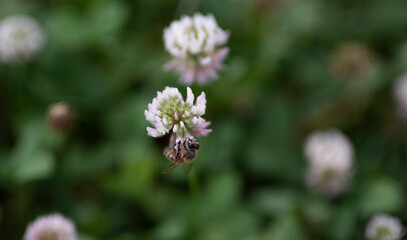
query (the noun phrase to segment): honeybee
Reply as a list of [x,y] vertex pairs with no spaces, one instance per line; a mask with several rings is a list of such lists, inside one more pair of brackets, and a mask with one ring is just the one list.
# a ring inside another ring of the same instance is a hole
[[193,163],[197,156],[200,146],[198,141],[195,137],[191,136],[187,136],[186,138],[180,139],[175,140],[171,137],[169,146],[164,149],[164,153],[165,157],[173,163],[161,171],[161,175],[167,173],[171,171],[180,165],[187,164],[183,170],[184,174],[188,174],[192,167]]

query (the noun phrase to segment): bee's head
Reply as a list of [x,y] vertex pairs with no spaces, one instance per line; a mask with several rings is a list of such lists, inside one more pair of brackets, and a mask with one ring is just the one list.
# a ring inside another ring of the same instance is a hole
[[188,136],[190,137],[187,137],[185,141],[186,141],[186,147],[189,149],[194,150],[198,150],[200,147],[198,140],[194,137],[192,136]]
[[193,143],[190,143],[186,146],[188,146],[188,149],[198,150],[200,147],[199,143],[197,142]]

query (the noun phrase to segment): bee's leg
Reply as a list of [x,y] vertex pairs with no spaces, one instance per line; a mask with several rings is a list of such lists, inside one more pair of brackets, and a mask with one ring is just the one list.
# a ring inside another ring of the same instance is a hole
[[175,150],[171,148],[167,147],[165,147],[163,152],[165,157],[172,162],[175,162],[176,158],[177,158]]
[[170,160],[168,154],[170,148],[169,147],[165,147],[163,151],[163,155],[168,159]]
[[180,152],[178,152],[176,156],[176,161],[174,161],[178,164],[183,164],[184,162],[185,155],[184,157],[183,154]]
[[190,142],[189,138],[186,138],[184,141],[184,148],[189,149],[189,147],[188,147]]

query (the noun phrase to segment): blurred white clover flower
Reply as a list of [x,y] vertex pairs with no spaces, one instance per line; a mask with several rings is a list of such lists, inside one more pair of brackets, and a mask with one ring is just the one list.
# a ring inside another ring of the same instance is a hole
[[396,104],[396,108],[398,116],[406,120],[407,116],[407,74],[404,75],[397,79],[393,86],[393,93]]
[[334,129],[330,129],[325,131],[318,131],[311,134],[306,140],[304,151],[309,164],[306,174],[306,182],[309,187],[316,192],[320,192],[328,196],[335,196],[342,192],[347,188],[352,172],[352,161],[354,153],[353,147],[349,139],[342,133],[338,130]]
[[45,42],[45,38],[42,30],[40,26],[35,19],[28,16],[20,15],[16,15],[5,19],[0,22],[0,59],[5,63],[11,64],[15,63],[24,62],[28,61],[32,59],[36,56],[43,46]]
[[206,97],[203,91],[194,104],[194,95],[189,87],[187,87],[187,96],[185,101],[177,88],[167,87],[161,92],[157,92],[157,96],[148,106],[148,110],[145,110],[145,115],[147,120],[154,125],[154,128],[147,127],[148,135],[154,137],[160,137],[168,133],[172,130],[177,137],[184,137],[192,134],[197,137],[202,136],[207,136],[212,130],[207,128],[211,123],[206,121],[201,116],[205,114],[206,106]]
[[35,221],[29,224],[24,235],[23,239],[26,240],[76,240],[78,239],[75,226],[72,221],[57,213],[52,214],[38,217]]
[[165,47],[170,54],[175,58],[164,66],[165,70],[175,69],[180,75],[180,82],[186,85],[192,84],[195,80],[200,84],[204,84],[218,78],[218,72],[224,68],[223,61],[229,53],[228,47],[218,48],[226,43],[229,37],[229,32],[222,30],[218,25],[213,15],[209,15],[205,16],[199,13],[195,13],[192,17],[188,16],[183,16],[180,20],[172,22],[169,27],[164,29],[164,39]]
[[405,233],[405,229],[398,218],[388,215],[384,214],[380,214],[375,216],[371,219],[367,225],[365,232],[366,237],[370,240],[396,240],[400,239]]

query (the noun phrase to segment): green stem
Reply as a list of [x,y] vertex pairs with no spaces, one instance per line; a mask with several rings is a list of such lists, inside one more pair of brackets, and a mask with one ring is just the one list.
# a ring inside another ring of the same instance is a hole
[[190,222],[189,220],[190,230],[191,233],[195,233],[197,228],[199,227],[198,221],[200,217],[199,218],[200,213],[199,210],[200,210],[199,206],[200,198],[200,193],[199,176],[195,164],[194,164],[190,173],[188,181],[189,181],[189,192],[190,202],[189,206],[190,206],[189,216]]
[[199,181],[198,171],[196,169],[195,163],[192,167],[191,173],[189,177],[189,181],[190,193],[191,200],[195,200],[195,201],[199,199],[200,190]]

